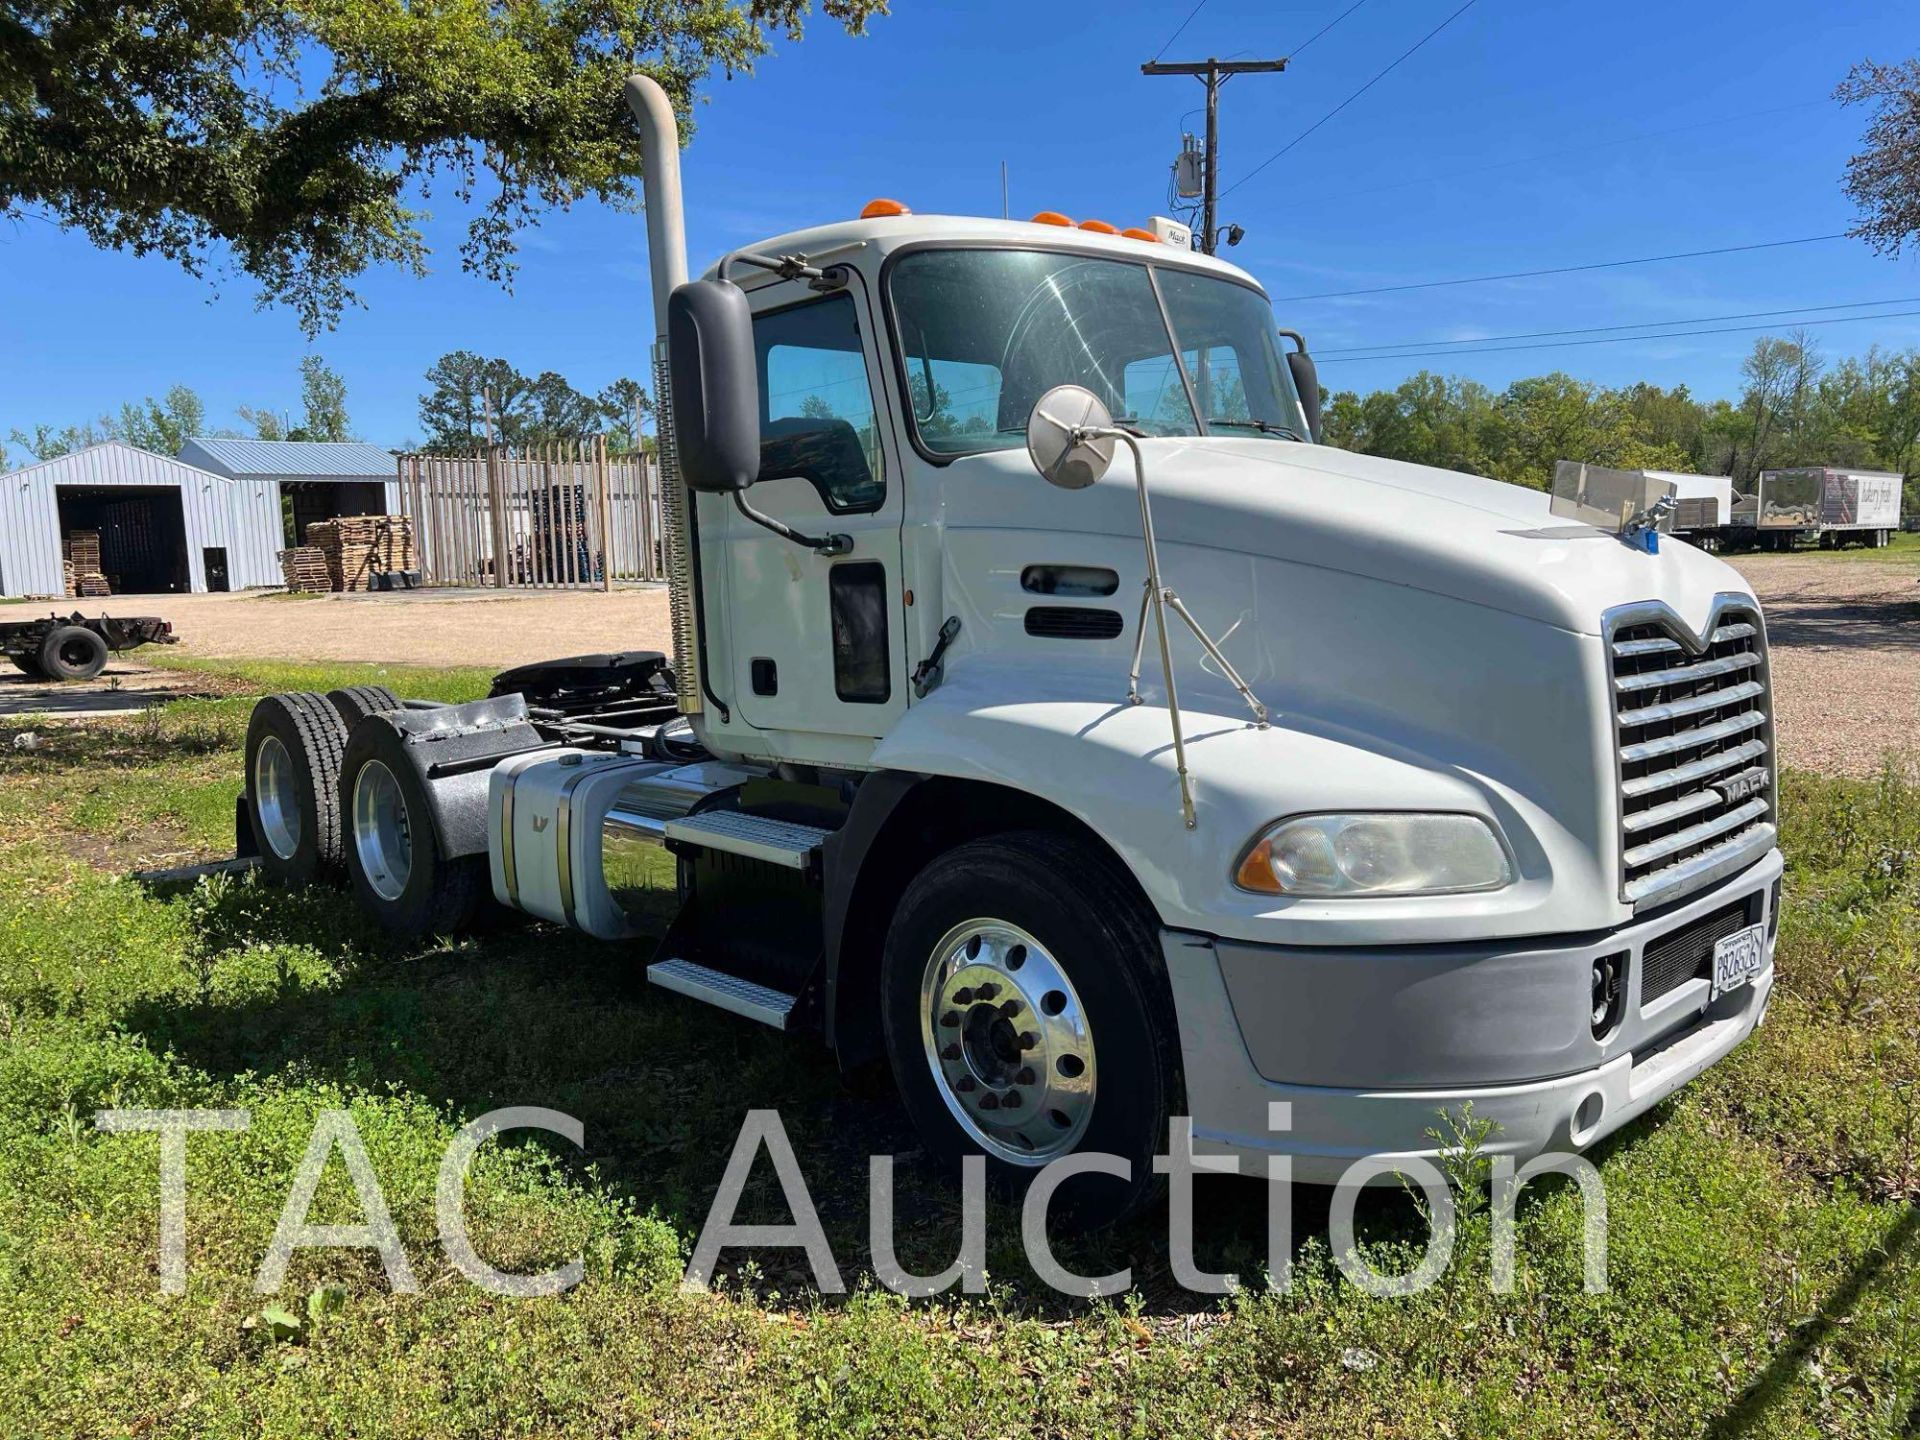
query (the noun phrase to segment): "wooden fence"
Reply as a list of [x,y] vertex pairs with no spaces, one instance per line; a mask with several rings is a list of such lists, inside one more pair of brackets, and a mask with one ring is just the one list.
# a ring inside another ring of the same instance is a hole
[[611,588],[615,581],[656,581],[665,579],[657,467],[648,456],[609,456],[603,436],[511,450],[503,445],[468,456],[404,455],[397,462],[403,510],[412,520],[424,585],[513,588]]

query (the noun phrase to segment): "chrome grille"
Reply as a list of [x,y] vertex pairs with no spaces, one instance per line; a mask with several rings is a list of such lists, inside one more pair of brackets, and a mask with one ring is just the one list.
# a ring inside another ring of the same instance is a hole
[[1622,899],[1641,908],[1686,894],[1760,857],[1775,841],[1775,808],[1770,687],[1763,631],[1757,614],[1745,607],[1718,609],[1704,648],[1658,607],[1631,607],[1613,618],[1609,639],[1620,797]]

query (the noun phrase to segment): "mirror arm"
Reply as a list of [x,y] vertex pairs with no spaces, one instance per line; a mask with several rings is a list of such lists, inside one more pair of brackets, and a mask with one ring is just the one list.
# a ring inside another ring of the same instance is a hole
[[806,279],[814,290],[826,292],[842,289],[849,283],[850,273],[845,265],[833,265],[824,269],[808,264],[805,255],[783,255],[773,256],[743,250],[730,253],[721,262],[718,274],[720,279],[732,283],[731,268],[737,264],[744,264],[778,274],[782,279],[791,280]]
[[824,537],[814,537],[795,530],[782,522],[755,510],[746,502],[743,492],[735,491],[733,495],[734,504],[741,514],[751,521],[796,544],[828,557],[850,553],[853,548],[852,536],[842,533],[830,534]]

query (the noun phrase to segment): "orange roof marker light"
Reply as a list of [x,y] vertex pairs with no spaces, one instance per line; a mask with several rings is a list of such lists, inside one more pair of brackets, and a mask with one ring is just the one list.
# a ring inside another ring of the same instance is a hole
[[867,203],[860,212],[860,218],[878,218],[902,216],[912,214],[910,208],[903,203],[890,198],[875,198]]
[[1159,240],[1151,231],[1138,227],[1129,227],[1120,232],[1122,236],[1149,243],[1159,244]]
[[1120,233],[1118,228],[1107,222],[1095,219],[1090,219],[1079,223],[1078,229],[1109,235],[1116,235]]
[[1037,213],[1031,217],[1031,223],[1050,225],[1071,228],[1075,224],[1070,218],[1058,212],[1044,210]]

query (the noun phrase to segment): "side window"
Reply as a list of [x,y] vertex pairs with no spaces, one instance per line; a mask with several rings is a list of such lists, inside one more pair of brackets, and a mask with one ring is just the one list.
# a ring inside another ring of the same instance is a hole
[[840,511],[876,508],[885,495],[876,411],[852,297],[842,294],[761,315],[754,322],[762,401],[761,481],[798,476],[811,482],[829,508]]

